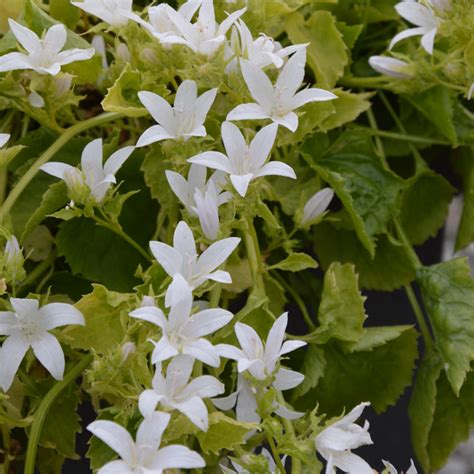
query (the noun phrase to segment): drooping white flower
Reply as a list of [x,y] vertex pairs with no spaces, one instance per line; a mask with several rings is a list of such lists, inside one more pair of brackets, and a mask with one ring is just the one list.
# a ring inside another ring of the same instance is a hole
[[241,196],[245,197],[250,182],[259,177],[271,175],[277,175],[296,179],[296,175],[291,167],[284,163],[276,161],[265,163],[272,149],[278,129],[278,124],[271,124],[261,129],[248,146],[244,137],[238,128],[230,122],[223,122],[221,129],[221,134],[227,154],[212,151],[199,154],[189,159],[189,162],[199,164],[228,173],[234,187]]
[[213,183],[217,193],[217,202],[218,206],[222,205],[230,200],[232,196],[230,193],[221,191],[225,175],[220,172],[215,172],[206,183],[207,168],[197,164],[192,164],[189,169],[187,180],[180,174],[170,170],[165,171],[166,177],[171,189],[185,207],[188,213],[194,217],[199,217],[195,210],[196,206],[195,195],[196,190],[200,191],[200,195],[204,196],[210,184]]
[[205,466],[205,462],[199,454],[184,446],[178,445],[170,445],[160,449],[161,438],[170,421],[170,414],[157,412],[151,414],[142,421],[138,429],[135,442],[126,429],[117,423],[107,420],[97,420],[88,425],[87,429],[95,436],[100,439],[119,455],[121,459],[109,462],[99,469],[98,474],[162,474],[165,469],[182,469],[201,468]]
[[199,219],[202,231],[208,240],[214,241],[217,239],[220,225],[218,207],[219,209],[219,196],[223,196],[218,194],[216,187],[213,181],[210,181],[206,189],[203,193],[200,189],[196,189],[194,195],[195,206],[193,208]]
[[11,19],[8,19],[9,24],[12,32],[18,41],[28,54],[16,52],[9,53],[0,57],[0,72],[15,70],[31,69],[41,74],[57,75],[61,71],[61,66],[78,61],[87,60],[93,57],[96,51],[93,48],[87,49],[69,49],[61,52],[67,40],[67,32],[65,26],[61,24],[56,24],[49,28],[41,40],[34,32]]
[[[388,472],[388,474],[398,474],[398,472],[396,468],[389,462],[384,460],[382,460]],[[406,474],[417,474],[417,470],[414,464],[413,460],[411,460],[410,466],[408,470],[407,469]]]
[[175,139],[182,138],[186,140],[193,136],[202,137],[206,136],[206,130],[204,124],[207,114],[215,99],[217,92],[216,88],[207,91],[198,97],[197,94],[197,85],[195,81],[189,80],[184,80],[177,89],[173,108],[165,99],[154,93],[146,91],[139,92],[138,96],[140,100],[158,124],[147,129],[140,137],[136,146],[141,147],[166,139]]
[[[241,239],[234,237],[227,238],[213,243],[199,256],[197,255],[195,240],[191,230],[184,221],[180,221],[177,226],[174,234],[173,243],[173,247],[164,243],[156,241],[150,241],[150,248],[153,255],[158,262],[170,276],[174,278],[178,274],[184,278],[191,289],[196,289],[208,280],[217,281],[223,283],[231,283],[230,273],[220,270],[215,269],[222,264],[236,248]],[[168,307],[171,303],[172,299],[173,286],[171,284],[166,295],[165,305]]]
[[132,317],[147,321],[161,328],[163,337],[157,342],[151,341],[156,345],[152,355],[152,363],[157,364],[179,354],[188,355],[213,367],[218,367],[220,363],[219,354],[215,348],[205,337],[226,325],[234,317],[231,312],[218,308],[206,309],[192,314],[193,298],[191,289],[182,276],[177,274],[172,281],[174,298],[172,298],[168,317],[166,317],[161,309],[155,306],[148,306],[139,308],[129,313]]
[[334,192],[331,188],[327,187],[319,191],[312,196],[306,203],[303,209],[303,216],[301,224],[304,226],[309,224],[313,222],[326,211],[326,210],[334,196]]
[[306,49],[302,48],[290,58],[282,69],[274,87],[266,74],[256,65],[245,59],[240,60],[242,74],[252,96],[257,103],[240,104],[227,115],[227,120],[237,120],[270,119],[276,123],[285,127],[294,133],[298,126],[298,117],[294,111],[309,102],[334,100],[338,97],[332,93],[323,89],[309,88],[298,91],[302,84],[304,77],[304,71],[306,60]]
[[351,412],[338,421],[326,428],[316,437],[315,442],[316,449],[327,462],[326,474],[336,474],[336,467],[349,474],[373,474],[373,470],[368,463],[358,456],[350,451],[364,445],[373,444],[372,440],[368,431],[369,424],[366,420],[363,427],[354,423],[361,415],[365,407],[371,404],[368,402],[364,402],[355,407]]
[[243,58],[248,60],[261,69],[272,64],[277,68],[281,68],[284,63],[284,59],[298,50],[308,46],[304,44],[293,45],[283,48],[281,47],[280,43],[276,41],[272,38],[262,33],[254,40],[251,33],[244,21],[240,19],[235,24],[232,31],[230,42],[225,55],[227,59],[233,58],[226,67],[227,72],[238,69],[238,58]]
[[8,141],[10,139],[11,135],[7,133],[0,133],[0,149],[4,147],[4,146]]
[[149,417],[155,410],[158,404],[165,408],[172,408],[181,412],[193,423],[204,432],[208,430],[208,412],[203,399],[215,396],[224,392],[224,385],[212,376],[206,375],[195,378],[189,382],[194,364],[194,358],[187,356],[175,356],[166,368],[166,378],[162,373],[161,363],[157,363],[155,374],[152,383],[153,388],[143,391],[139,398],[139,409],[144,417]]
[[63,351],[57,339],[49,331],[57,327],[70,324],[85,325],[84,318],[81,312],[68,303],[51,303],[39,308],[39,301],[32,299],[11,298],[10,301],[14,311],[0,311],[0,334],[8,336],[5,340],[0,350],[0,386],[6,392],[11,385],[19,366],[27,351],[31,347],[36,357],[55,379],[59,380],[63,378],[65,363]]
[[202,0],[197,20],[193,23],[187,20],[180,14],[174,10],[170,9],[167,13],[173,22],[181,35],[166,37],[166,42],[170,44],[183,44],[190,48],[194,52],[210,57],[216,53],[219,48],[226,40],[226,33],[232,25],[246,10],[245,8],[232,13],[219,25],[216,23],[213,0]]
[[72,4],[88,13],[97,17],[112,26],[121,26],[129,22],[128,13],[132,12],[132,6],[133,0],[85,0],[81,2],[75,1],[71,1]]
[[72,194],[84,195],[84,189],[90,193],[94,199],[96,203],[101,203],[110,187],[116,180],[115,175],[125,161],[136,148],[132,146],[128,146],[118,150],[111,155],[103,165],[103,148],[102,139],[95,139],[85,146],[81,156],[81,165],[82,171],[68,164],[57,162],[50,162],[41,166],[40,169],[49,174],[65,181]]
[[411,67],[410,64],[402,60],[394,58],[387,56],[371,56],[369,59],[369,63],[372,68],[376,71],[380,73],[388,76],[402,79],[406,79],[412,77],[412,74],[409,72]]
[[438,27],[440,23],[440,19],[431,8],[416,1],[403,1],[395,5],[395,9],[401,17],[417,26],[414,28],[410,28],[399,33],[390,41],[389,49],[402,40],[414,36],[422,36],[421,41],[422,46],[429,55],[433,53],[434,42]]

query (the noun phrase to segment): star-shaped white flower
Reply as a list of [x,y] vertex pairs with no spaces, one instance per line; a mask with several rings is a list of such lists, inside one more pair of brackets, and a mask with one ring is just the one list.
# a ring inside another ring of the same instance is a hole
[[369,59],[369,63],[372,68],[376,71],[380,73],[388,76],[397,78],[402,79],[406,79],[412,77],[412,75],[410,72],[411,67],[409,63],[399,59],[386,56],[371,56]]
[[185,207],[188,213],[194,217],[199,217],[195,210],[196,206],[195,195],[197,189],[203,197],[212,182],[217,192],[217,204],[219,206],[227,202],[231,199],[232,195],[227,192],[221,192],[222,186],[225,179],[224,173],[216,172],[206,182],[207,171],[206,167],[196,164],[192,164],[189,169],[187,179],[180,174],[170,170],[165,171],[166,177],[171,189]]
[[281,47],[280,43],[262,33],[254,40],[251,33],[244,21],[240,19],[235,24],[232,31],[229,47],[226,50],[226,59],[233,57],[226,68],[226,71],[236,70],[238,65],[238,58],[243,58],[248,60],[255,65],[262,69],[270,65],[280,68],[283,66],[285,58],[297,51],[308,46],[304,44],[293,45],[283,48]]
[[112,26],[121,26],[127,23],[129,20],[128,14],[132,11],[132,6],[133,0],[85,0],[81,2],[75,1],[71,1],[72,4],[88,13],[97,17]]
[[232,13],[219,25],[216,23],[213,0],[202,0],[198,17],[195,23],[188,21],[180,14],[172,9],[168,11],[168,15],[179,31],[180,35],[166,37],[166,42],[185,45],[195,52],[210,57],[216,53],[219,48],[226,40],[226,34],[232,25],[246,10],[245,8]]
[[103,165],[103,148],[102,139],[95,139],[85,146],[81,156],[81,165],[82,171],[66,163],[54,162],[50,162],[41,166],[40,169],[49,174],[65,181],[72,195],[81,195],[83,199],[87,198],[87,194],[90,193],[97,204],[101,203],[110,187],[116,180],[115,175],[126,160],[135,149],[133,146],[128,146],[118,150],[111,155]]
[[216,88],[207,91],[198,97],[197,94],[197,85],[195,81],[189,80],[184,80],[177,89],[173,108],[165,99],[154,93],[146,91],[142,91],[138,93],[139,99],[159,125],[155,125],[149,128],[140,136],[136,146],[141,147],[166,139],[177,139],[182,138],[186,140],[193,136],[202,137],[206,136],[206,130],[204,124],[207,114],[215,99],[217,92]]
[[284,126],[294,133],[298,126],[298,117],[294,111],[309,102],[334,100],[338,97],[332,93],[323,89],[313,88],[304,89],[298,92],[304,79],[306,59],[306,49],[300,49],[290,58],[282,69],[274,87],[266,74],[256,65],[245,59],[240,60],[242,74],[252,96],[257,103],[240,104],[227,115],[227,120],[236,120],[269,119],[280,125]]
[[34,32],[11,19],[8,19],[9,24],[12,32],[18,41],[28,54],[13,52],[0,57],[0,72],[15,70],[33,70],[41,74],[57,75],[61,71],[61,66],[78,61],[87,60],[93,57],[96,51],[93,48],[87,49],[70,49],[62,51],[67,39],[67,32],[65,26],[61,24],[56,24],[49,28],[41,40]]
[[[384,460],[382,460],[388,472],[387,474],[398,474],[398,472],[396,468],[389,462]],[[411,460],[410,466],[406,472],[405,474],[417,474],[417,470],[414,464],[413,460]]]
[[170,445],[160,449],[161,438],[170,421],[170,414],[157,412],[151,414],[142,421],[138,429],[135,442],[126,429],[117,423],[107,420],[97,420],[88,425],[87,429],[95,436],[100,439],[119,455],[121,459],[109,462],[99,469],[98,474],[162,474],[165,469],[181,469],[201,468],[205,466],[205,462],[199,454],[184,446],[178,445]]
[[336,467],[349,474],[373,474],[373,470],[368,463],[358,456],[350,451],[364,445],[373,444],[372,440],[368,431],[369,424],[366,420],[363,427],[354,423],[361,415],[365,407],[371,404],[368,402],[364,402],[355,407],[351,412],[338,421],[326,428],[316,437],[315,442],[316,449],[327,462],[325,474],[336,474]]
[[0,149],[4,147],[4,146],[8,141],[10,139],[11,135],[7,133],[0,133]]
[[201,430],[208,431],[208,412],[203,399],[215,396],[224,392],[224,385],[212,376],[206,375],[197,377],[189,382],[194,364],[194,359],[187,356],[177,356],[171,360],[166,369],[166,378],[162,374],[161,363],[157,364],[155,374],[152,383],[153,388],[143,391],[139,398],[139,410],[145,418],[151,415],[159,403],[162,407],[176,409],[182,413]]
[[[232,237],[215,242],[206,249],[202,254],[198,256],[195,243],[194,237],[190,228],[184,221],[180,221],[177,226],[174,234],[173,243],[173,247],[164,243],[156,241],[150,241],[150,248],[153,255],[158,262],[170,276],[174,278],[178,273],[184,278],[191,289],[196,289],[208,280],[217,281],[223,283],[232,283],[231,278],[229,273],[221,270],[216,270],[229,256],[235,249],[241,240],[240,238]],[[166,295],[165,305],[169,307],[173,297],[173,287],[171,284]]]
[[278,124],[271,124],[261,129],[248,146],[244,137],[238,128],[230,122],[223,122],[221,129],[221,134],[227,154],[212,151],[199,154],[189,159],[189,162],[203,165],[229,174],[229,178],[237,192],[243,197],[246,195],[250,182],[262,176],[277,175],[296,179],[296,174],[290,166],[282,162],[274,161],[265,164],[275,141],[278,128]]
[[433,53],[434,42],[438,27],[440,23],[440,19],[431,8],[416,1],[404,1],[395,5],[395,9],[401,17],[417,26],[414,28],[410,28],[399,33],[390,41],[389,49],[402,40],[414,36],[422,36],[421,41],[422,46],[429,55]]
[[303,209],[303,216],[301,224],[304,226],[312,223],[325,212],[330,203],[334,196],[334,192],[331,188],[327,187],[319,191],[312,196],[306,203]]
[[49,331],[57,327],[70,324],[85,325],[83,314],[71,305],[64,303],[51,303],[39,308],[39,301],[32,299],[11,298],[10,302],[14,311],[0,311],[0,334],[7,336],[0,350],[0,386],[5,392],[9,389],[22,360],[30,347],[31,347],[36,357],[55,379],[59,380],[63,378],[65,363],[63,351],[57,339]]
[[156,343],[152,356],[152,363],[157,364],[179,354],[189,355],[213,367],[218,367],[220,363],[219,354],[213,345],[204,337],[209,335],[226,325],[234,317],[231,312],[218,308],[205,309],[192,314],[193,298],[191,289],[182,276],[177,274],[172,281],[174,298],[172,298],[170,310],[167,319],[161,309],[155,306],[147,306],[139,308],[131,312],[130,316],[147,321],[161,328],[163,337]]

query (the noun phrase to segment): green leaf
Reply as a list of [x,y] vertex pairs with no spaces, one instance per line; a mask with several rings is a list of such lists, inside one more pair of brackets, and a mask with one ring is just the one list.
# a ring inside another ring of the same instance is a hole
[[69,29],[75,29],[76,26],[80,18],[80,9],[71,4],[69,0],[50,0],[49,5],[49,11],[51,15],[59,21],[65,24]]
[[418,368],[409,407],[409,414],[411,425],[411,435],[414,450],[418,460],[421,464],[426,472],[430,471],[430,464],[429,455],[427,449],[429,434],[431,427],[436,406],[436,398],[437,390],[436,383],[440,375],[442,368],[442,363],[437,354],[433,353],[427,355]]
[[413,329],[407,329],[399,337],[369,351],[364,351],[347,353],[340,349],[336,343],[329,343],[324,346],[326,365],[324,375],[319,381],[316,387],[312,389],[297,402],[298,410],[311,409],[319,402],[321,411],[331,416],[336,416],[356,405],[362,401],[370,401],[375,411],[379,413],[385,410],[388,406],[393,405],[402,394],[406,387],[410,385],[417,355],[417,332]]
[[305,394],[311,389],[317,386],[320,379],[324,374],[326,363],[324,349],[316,344],[309,344],[309,345],[305,353],[304,360],[300,370],[305,376],[303,381],[294,391],[293,399],[299,398]]
[[364,247],[358,240],[354,231],[347,230],[340,226],[327,222],[323,222],[314,229],[314,248],[321,266],[325,271],[332,262],[336,261],[353,263],[359,276],[360,286],[364,288],[385,291],[391,291],[407,284],[415,279],[415,271],[410,260],[402,246],[397,245],[385,235],[380,235],[377,240],[377,246],[373,260]]
[[364,307],[364,302],[366,298],[360,294],[358,283],[358,276],[355,272],[354,264],[342,264],[338,262],[333,262],[325,273],[322,297],[318,312],[318,319],[321,325],[316,332],[318,343],[324,343],[333,338],[345,341],[358,341],[363,335],[365,331],[363,325],[366,318]]
[[448,212],[449,205],[453,195],[454,189],[444,177],[429,170],[421,172],[408,180],[403,196],[401,211],[401,224],[412,244],[419,245],[426,241],[430,237],[434,237],[443,225]]
[[375,253],[375,235],[386,231],[387,224],[397,212],[400,202],[400,195],[404,182],[393,173],[384,168],[375,154],[345,151],[346,144],[342,150],[337,142],[331,147],[333,148],[320,158],[312,152],[311,139],[303,145],[303,156],[311,167],[317,171],[324,180],[328,182],[342,202],[352,221],[356,232],[359,238],[372,257]]
[[313,13],[306,22],[303,16],[300,12],[294,12],[287,16],[285,24],[288,34],[292,43],[310,43],[307,50],[308,63],[316,76],[318,83],[324,87],[331,89],[342,76],[345,68],[349,62],[346,45],[341,32],[337,29],[335,17],[328,11],[320,10]]
[[79,417],[76,412],[79,404],[78,388],[73,384],[66,388],[55,401],[48,412],[45,419],[39,442],[41,446],[48,448],[52,448],[65,457],[69,458],[78,459],[77,453],[75,455],[76,434],[81,431],[81,427]]
[[318,264],[312,257],[306,254],[297,252],[290,255],[283,260],[273,265],[272,265],[267,269],[271,270],[275,270],[277,269],[285,271],[297,272],[305,269],[312,268],[317,268]]
[[266,204],[266,203],[259,199],[256,204],[256,212],[258,216],[262,218],[269,227],[277,230],[281,228],[279,223],[275,216]]
[[21,240],[24,240],[34,229],[38,225],[48,216],[62,207],[68,202],[67,187],[64,181],[60,181],[51,185],[44,194],[40,205],[29,218],[25,225]]
[[377,347],[382,346],[388,342],[399,337],[404,332],[413,326],[407,325],[401,325],[399,326],[393,326],[371,327],[366,328],[364,334],[357,342],[348,344],[346,345],[350,351],[370,351]]
[[247,423],[238,421],[231,418],[220,412],[214,412],[209,415],[209,429],[205,432],[200,432],[196,435],[203,451],[206,454],[210,452],[217,454],[224,449],[230,450],[239,445],[246,443],[245,436],[250,430],[258,429],[259,425],[254,423]]
[[0,168],[8,166],[9,163],[21,152],[24,147],[25,146],[19,145],[15,146],[14,146],[3,149],[0,150]]
[[455,98],[454,94],[450,90],[445,87],[440,85],[418,93],[409,95],[403,95],[403,98],[419,111],[426,119],[432,123],[440,135],[445,136],[455,147],[458,143],[456,130],[453,121],[454,110],[453,105]]
[[424,304],[430,319],[431,324],[448,379],[454,391],[458,395],[474,357],[474,280],[470,274],[470,269],[466,258],[460,258],[420,269],[417,278],[420,286]]
[[127,309],[126,304],[129,298],[129,295],[112,292],[100,285],[94,285],[93,292],[80,299],[76,304],[77,309],[81,311],[85,319],[85,326],[72,326],[65,331],[65,336],[70,346],[76,348],[95,351],[102,354],[120,344],[125,336],[125,332],[122,326],[120,318],[122,311]]

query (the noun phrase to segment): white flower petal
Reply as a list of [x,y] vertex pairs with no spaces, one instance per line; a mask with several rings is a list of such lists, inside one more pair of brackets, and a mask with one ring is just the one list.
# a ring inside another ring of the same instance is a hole
[[[201,468],[205,466],[205,460],[197,453],[184,446],[178,445],[170,445],[161,449],[154,455],[150,464],[150,469],[158,470],[180,468],[186,469]],[[151,471],[155,473],[159,471]]]
[[287,369],[282,368],[278,370],[275,376],[275,381],[274,379],[273,386],[278,390],[288,390],[294,388],[302,383],[304,379],[304,375],[298,372]]
[[422,36],[421,43],[422,46],[431,56],[433,53],[435,36],[437,32],[437,28],[433,28]]
[[213,308],[211,309],[203,310],[191,316],[190,322],[185,327],[184,333],[190,337],[201,337],[206,336],[216,331],[226,325],[233,318],[233,314],[229,311],[219,308]]
[[4,392],[8,391],[12,383],[16,373],[25,355],[28,350],[29,346],[18,333],[10,336],[4,341],[2,346],[0,349],[0,386]]
[[14,70],[29,69],[34,69],[28,57],[21,53],[16,52],[12,52],[7,54],[0,57],[0,72],[5,72]]
[[102,161],[103,157],[102,139],[98,138],[88,143],[84,148],[81,157],[81,162],[82,170],[85,174],[87,183],[91,188],[103,180],[105,176],[104,174]]
[[142,91],[138,93],[139,99],[150,113],[156,122],[160,124],[170,133],[176,130],[177,126],[172,107],[170,105],[167,101],[157,94],[147,91]]
[[230,174],[229,178],[233,186],[239,194],[243,197],[246,195],[250,181],[254,178],[254,174],[251,173],[242,175]]
[[276,320],[269,331],[265,345],[265,356],[264,356],[267,368],[271,372],[272,372],[279,357],[283,342],[288,321],[288,313],[285,312]]
[[245,324],[241,323],[237,323],[235,326],[235,333],[240,344],[247,358],[252,360],[257,359],[264,353],[263,345],[261,340],[259,336],[253,328]]
[[237,400],[237,397],[239,392],[237,391],[226,397],[217,398],[211,399],[211,401],[218,409],[223,410],[228,410],[232,409],[235,405]]
[[173,240],[173,246],[183,257],[185,261],[189,261],[197,257],[195,241],[193,234],[188,224],[184,221],[180,221],[177,226],[174,233]]
[[229,160],[225,154],[218,152],[210,151],[201,153],[190,158],[187,161],[194,164],[198,164],[206,167],[223,171],[229,173],[231,172],[231,168]]
[[153,143],[167,139],[173,139],[177,137],[166,130],[163,126],[159,125],[154,125],[144,131],[137,141],[136,146],[137,148],[147,146]]
[[205,398],[214,397],[225,392],[225,388],[224,384],[214,377],[208,375],[204,375],[193,379],[181,393],[183,397],[187,398],[193,396],[197,396],[201,398]]
[[194,105],[197,99],[197,85],[195,81],[191,80],[184,80],[179,86],[176,92],[174,104],[174,110],[179,112],[181,118],[186,118],[193,115],[194,110]]
[[397,12],[401,17],[418,26],[429,26],[436,22],[435,16],[429,8],[415,1],[404,1],[394,5]]
[[205,92],[199,97],[197,98],[194,109],[195,122],[198,124],[203,124],[210,109],[216,97],[217,93],[217,88],[214,88]]
[[150,249],[153,255],[157,261],[164,269],[168,275],[173,277],[175,274],[180,272],[182,265],[182,256],[177,250],[170,246],[161,242],[155,241],[151,241],[149,245],[150,245]]
[[[109,462],[100,468],[97,474],[135,474],[135,470],[129,467],[129,466],[125,461],[119,460]],[[73,3],[75,2],[70,2]]]
[[303,341],[293,340],[288,340],[290,341],[285,341],[281,348],[279,352],[279,356],[281,356],[288,353],[293,351],[301,347],[303,347],[307,345],[307,343]]
[[175,346],[170,343],[166,337],[162,337],[157,343],[153,342],[156,345],[152,354],[152,363],[155,364],[166,360],[173,357],[178,356],[179,352]]
[[[221,127],[221,134],[228,158],[232,164],[241,163],[247,151],[247,145],[244,137],[237,126],[230,122],[224,121]],[[236,172],[231,166],[229,173],[234,173]]]
[[0,148],[1,148],[7,143],[11,136],[10,134],[6,133],[0,133]]
[[163,313],[158,307],[152,306],[147,306],[136,309],[129,313],[129,316],[149,322],[163,329],[166,327],[168,322]]
[[205,275],[209,274],[213,271],[226,260],[239,244],[241,239],[234,237],[223,239],[210,245],[201,255],[198,260],[199,273]]
[[161,412],[155,412],[145,418],[141,423],[138,429],[136,437],[137,448],[141,449],[150,450],[148,449],[156,450],[160,447],[162,435],[168,425],[170,418],[170,414]]
[[255,136],[250,144],[249,149],[253,170],[258,170],[264,164],[268,157],[274,144],[278,129],[278,125],[273,123],[262,128]]
[[218,354],[214,347],[210,342],[203,338],[200,339],[189,341],[183,346],[183,354],[188,355],[212,367],[218,367],[220,364],[220,359]]
[[66,42],[67,38],[67,30],[63,24],[55,24],[49,28],[44,37],[43,42],[43,47],[44,47],[54,54],[59,53],[64,46]]
[[227,344],[219,344],[214,347],[220,356],[225,358],[230,359],[237,361],[240,359],[245,358],[245,356],[244,352],[240,349],[234,346]]
[[227,115],[226,120],[231,121],[244,120],[263,119],[270,118],[270,115],[265,111],[264,111],[260,105],[253,103],[248,103],[244,104],[241,104],[236,107]]
[[407,71],[410,66],[407,62],[394,58],[386,56],[371,56],[369,59],[369,63],[372,68],[378,72],[389,76],[404,79],[411,77],[411,76]]
[[14,332],[18,322],[16,318],[15,313],[8,311],[0,311],[0,335],[10,335],[13,329]]
[[198,397],[193,397],[189,399],[178,403],[173,403],[172,406],[179,411],[184,415],[201,430],[207,431],[208,427],[208,412],[206,406],[202,400]]
[[391,41],[389,45],[388,50],[390,50],[399,42],[407,38],[414,36],[424,35],[428,30],[424,27],[418,27],[414,28],[411,28],[403,31],[395,35]]
[[350,452],[346,451],[333,451],[332,453],[334,465],[345,472],[351,473],[364,474],[373,474],[374,471],[368,463],[360,457]]
[[42,325],[46,331],[57,327],[71,324],[76,325],[85,325],[84,315],[76,308],[73,305],[64,303],[52,303],[45,305],[38,310],[42,318]]
[[292,100],[292,107],[298,108],[308,103],[313,102],[326,101],[333,100],[338,98],[338,96],[326,90],[317,88],[308,88],[296,93]]
[[252,96],[264,111],[269,111],[272,109],[273,95],[273,85],[268,77],[259,67],[247,60],[241,58],[240,63],[242,74]]
[[[138,404],[139,410],[142,416],[146,418],[152,417],[154,414],[157,406],[160,401],[163,397],[163,396],[157,393],[151,389],[147,389],[140,393]],[[137,439],[138,442],[138,436]]]
[[40,169],[45,172],[53,176],[64,180],[64,174],[65,172],[73,169],[74,167],[68,164],[57,162],[50,162],[41,166]]
[[285,419],[292,420],[300,418],[306,413],[302,412],[297,412],[289,409],[285,406],[282,404],[278,403],[276,409],[274,410],[277,415]]
[[39,301],[35,299],[29,298],[10,298],[10,303],[13,308],[15,313],[22,316],[37,312],[39,307]]
[[41,42],[38,36],[31,30],[10,18],[9,17],[8,22],[11,30],[14,35],[19,43],[30,53],[33,53],[42,48]]
[[232,283],[231,275],[227,272],[222,270],[217,270],[207,275],[207,278],[210,280],[226,284],[228,284]]
[[271,117],[274,122],[285,127],[291,131],[291,132],[295,132],[297,130],[298,126],[298,116],[293,112],[291,112],[282,117],[273,115],[272,117]]
[[107,160],[104,165],[104,171],[105,175],[115,175],[127,159],[136,148],[133,146],[127,146],[118,150],[111,155]]
[[276,161],[271,161],[263,166],[263,167],[254,175],[258,177],[275,175],[280,176],[296,179],[296,175],[294,171],[290,166],[285,163],[280,162]]
[[304,79],[306,59],[306,49],[304,48],[299,50],[290,58],[282,69],[276,82],[275,87],[276,90],[281,91],[283,101],[288,102],[295,94],[300,87]]
[[64,354],[60,344],[55,336],[47,332],[46,331],[32,340],[31,345],[34,353],[37,358],[56,380],[61,380],[63,379],[65,364]]
[[60,65],[66,65],[77,61],[81,61],[91,59],[96,53],[94,47],[89,49],[71,49],[63,51],[57,54],[56,59]]

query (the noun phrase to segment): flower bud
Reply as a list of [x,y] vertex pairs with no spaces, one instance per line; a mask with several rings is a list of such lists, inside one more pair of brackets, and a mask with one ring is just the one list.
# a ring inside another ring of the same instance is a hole
[[35,108],[43,108],[45,104],[45,102],[42,96],[35,91],[31,91],[31,92],[28,97],[28,100],[31,106]]
[[126,44],[122,43],[120,43],[117,47],[116,51],[117,59],[121,60],[122,62],[129,63],[131,59],[131,55],[129,50]]
[[8,283],[15,285],[24,279],[26,275],[25,271],[23,267],[24,263],[24,259],[22,251],[15,236],[11,235],[8,239],[5,245],[3,259],[3,276]]
[[410,64],[406,62],[392,57],[386,56],[371,56],[369,59],[369,63],[372,68],[376,71],[382,74],[392,77],[402,79],[407,79],[412,77],[410,70]]
[[312,223],[325,212],[331,201],[334,195],[333,189],[329,188],[324,188],[311,197],[307,202],[304,207],[303,212],[303,217],[301,223],[304,226]]
[[132,354],[136,351],[136,347],[134,343],[132,342],[127,342],[122,346],[121,351],[121,362],[124,363],[129,357]]

